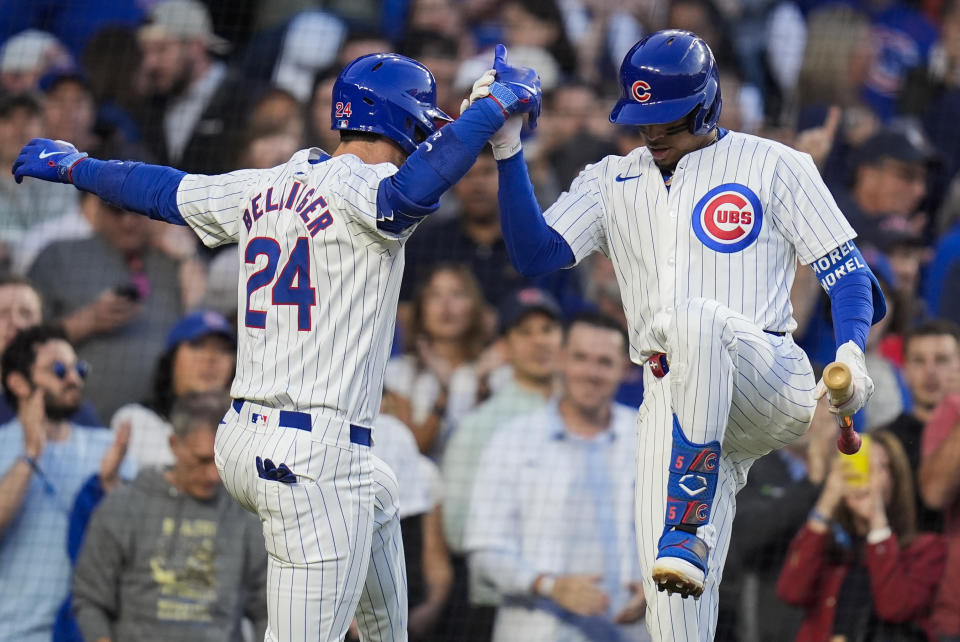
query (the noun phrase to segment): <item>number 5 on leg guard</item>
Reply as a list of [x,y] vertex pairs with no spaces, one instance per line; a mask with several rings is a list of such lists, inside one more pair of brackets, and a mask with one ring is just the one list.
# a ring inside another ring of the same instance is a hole
[[659,541],[657,558],[652,570],[653,580],[659,590],[697,598],[703,593],[709,553],[707,543],[697,535],[697,528],[708,523],[717,484],[720,450],[719,441],[703,444],[688,442],[674,414],[673,419],[673,443],[670,463],[664,531]]

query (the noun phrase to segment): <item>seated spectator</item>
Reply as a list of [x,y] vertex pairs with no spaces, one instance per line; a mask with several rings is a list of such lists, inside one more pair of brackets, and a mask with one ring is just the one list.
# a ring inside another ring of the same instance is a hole
[[930,509],[944,511],[944,531],[948,546],[947,564],[942,583],[935,600],[931,617],[934,632],[941,642],[954,642],[960,639],[960,543],[960,371],[951,378],[950,390],[932,414],[924,429],[922,445],[922,463],[918,474],[921,497]]
[[391,359],[387,363],[384,382],[385,412],[394,415],[411,428],[421,452],[439,460],[453,431],[464,415],[474,408],[482,398],[488,368],[479,362],[488,336],[484,302],[475,278],[465,266],[440,264],[425,278],[413,304],[411,325],[405,354]]
[[163,350],[166,334],[181,314],[181,288],[178,264],[152,246],[153,222],[142,216],[120,210],[92,194],[84,193],[83,206],[90,217],[95,233],[91,238],[54,242],[41,252],[28,273],[44,296],[45,318],[62,322],[72,342],[77,345],[80,356],[94,367],[99,374],[91,383],[88,393],[101,417],[109,417],[123,404],[146,397],[149,391],[149,377],[155,360]]
[[[94,477],[105,492],[118,484],[128,433],[121,432],[115,439],[107,430],[78,426],[69,420],[82,403],[87,366],[79,360],[61,328],[40,325],[20,331],[2,354],[3,392],[18,413],[16,419],[0,427],[0,543],[0,639],[4,642],[50,642],[58,608],[68,595],[71,569],[67,545],[70,513],[77,495]],[[128,478],[133,468],[124,466],[122,473]]]
[[168,441],[174,456],[173,466],[164,470],[146,469],[130,484],[104,498],[93,514],[79,555],[73,583],[74,614],[86,640],[241,640],[241,621],[244,616],[252,620],[257,640],[264,637],[267,619],[266,596],[267,557],[258,518],[246,512],[222,488],[214,459],[214,442],[217,428],[230,403],[223,393],[201,393],[179,398],[170,413],[173,432]]
[[[942,321],[932,321],[908,331],[904,339],[903,349],[904,361],[902,371],[910,396],[910,405],[886,427],[902,444],[912,471],[918,471],[920,464],[921,442],[924,426],[937,406],[947,394],[960,367],[960,328],[951,323]],[[940,530],[941,516],[938,512],[927,509],[921,502],[918,509],[918,527],[922,530]],[[915,480],[914,485],[918,488],[919,482]]]
[[838,455],[808,520],[794,538],[777,584],[778,597],[807,611],[796,640],[800,642],[840,639],[849,640],[927,640],[928,615],[944,569],[946,548],[943,539],[934,533],[917,533],[912,469],[900,444],[892,433],[878,430],[865,440],[858,456],[863,463],[856,467]]
[[590,314],[576,317],[567,328],[561,367],[563,387],[559,400],[540,410],[506,423],[497,431],[482,454],[474,486],[464,539],[471,571],[498,592],[502,601],[497,611],[493,640],[537,642],[650,639],[642,622],[645,604],[635,538],[633,492],[636,473],[636,412],[612,401],[626,367],[628,343],[625,331],[611,318]]
[[453,572],[448,550],[444,541],[441,517],[442,490],[439,471],[433,462],[420,453],[408,427],[393,416],[380,414],[375,423],[377,436],[372,452],[386,463],[397,477],[399,493],[399,514],[407,577],[407,588],[409,608],[408,631],[411,641],[442,640],[450,638],[436,636],[436,625],[447,602],[453,580]]
[[509,420],[541,408],[553,394],[562,339],[562,316],[558,305],[546,292],[526,287],[508,298],[500,309],[500,327],[508,364],[512,367],[512,379],[504,384],[493,396],[463,418],[450,440],[443,458],[444,500],[443,522],[445,539],[454,556],[454,592],[445,622],[445,639],[467,642],[486,642],[490,638],[498,599],[497,594],[488,585],[469,577],[464,539],[464,532],[470,509],[470,500],[481,455],[497,429]]
[[[40,324],[42,320],[42,304],[40,294],[27,278],[16,276],[0,277],[0,354],[2,354],[18,332],[26,328]],[[72,423],[87,426],[99,426],[103,425],[89,401],[84,400],[76,412],[68,418]],[[14,419],[16,415],[16,409],[5,396],[0,395],[0,425],[5,424]]]
[[128,456],[142,468],[167,466],[174,464],[174,454],[168,444],[172,433],[171,412],[176,400],[188,394],[217,392],[226,394],[233,379],[235,367],[236,340],[232,328],[219,313],[201,310],[186,315],[171,330],[167,338],[166,349],[156,362],[153,378],[153,392],[146,404],[129,404],[121,407],[113,416],[110,427],[115,431],[128,422],[132,427]]

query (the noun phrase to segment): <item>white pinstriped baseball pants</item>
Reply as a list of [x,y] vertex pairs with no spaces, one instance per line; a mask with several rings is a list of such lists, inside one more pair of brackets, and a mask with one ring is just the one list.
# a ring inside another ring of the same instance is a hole
[[[637,539],[647,601],[646,622],[655,641],[704,642],[713,640],[717,621],[718,589],[729,544],[735,508],[735,494],[745,484],[749,467],[758,457],[798,439],[808,428],[813,417],[815,382],[807,355],[787,336],[781,337],[764,332],[748,319],[709,299],[692,299],[677,309],[661,331],[668,347],[669,373],[659,380],[645,368],[645,397],[638,416],[638,468],[636,506]],[[719,439],[722,447],[717,488],[709,524],[698,529],[698,535],[709,544],[710,552],[705,591],[699,600],[657,592],[650,575],[664,523],[669,461],[672,445],[672,415],[676,413],[687,439],[699,444]]]
[[[354,616],[364,641],[398,642],[407,640],[407,598],[406,573],[397,504],[397,480],[388,466],[371,453],[369,447],[350,442],[349,424],[312,414],[312,432],[277,425],[280,411],[245,402],[239,412],[232,408],[218,429],[215,447],[216,463],[226,489],[244,508],[260,516],[269,560],[267,588],[268,622],[265,642],[341,642]],[[286,464],[297,476],[297,483],[291,484],[260,478],[255,463],[256,456]]]

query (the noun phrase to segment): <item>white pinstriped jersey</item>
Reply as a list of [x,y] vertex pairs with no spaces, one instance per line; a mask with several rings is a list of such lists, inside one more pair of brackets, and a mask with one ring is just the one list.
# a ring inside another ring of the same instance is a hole
[[662,332],[677,304],[696,297],[714,300],[754,321],[761,329],[791,333],[796,327],[789,296],[798,260],[807,265],[856,236],[821,179],[810,156],[770,140],[731,131],[715,143],[686,155],[679,161],[668,191],[650,153],[643,146],[624,156],[607,156],[595,165],[588,165],[544,215],[547,223],[567,240],[578,262],[594,251],[601,251],[613,260],[630,329],[631,357],[637,364],[652,353],[666,351]]
[[219,176],[187,175],[180,184],[176,200],[182,216],[208,247],[237,241],[241,265],[238,299],[239,320],[237,371],[231,396],[285,409],[328,409],[351,423],[370,426],[379,411],[383,374],[392,341],[396,308],[404,262],[403,245],[411,230],[399,237],[378,230],[376,222],[378,182],[399,170],[391,164],[368,165],[352,154],[330,158],[316,149],[299,151],[284,165],[266,170],[243,170]]

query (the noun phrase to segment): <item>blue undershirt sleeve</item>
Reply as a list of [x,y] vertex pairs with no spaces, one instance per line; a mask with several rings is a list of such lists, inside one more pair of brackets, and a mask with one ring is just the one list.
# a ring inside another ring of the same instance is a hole
[[115,206],[173,224],[186,225],[177,205],[177,191],[180,183],[186,173],[172,168],[129,161],[104,161],[86,157],[72,169],[73,184],[79,189],[93,193]]
[[851,240],[815,261],[812,265],[822,286],[831,299],[835,339],[837,347],[851,340],[864,351],[870,326],[883,318],[886,312],[886,305],[878,282],[858,249]]
[[415,224],[426,215],[436,210],[441,195],[466,174],[487,142],[507,120],[503,111],[493,99],[482,99],[475,102],[459,118],[432,135],[411,154],[395,174],[381,181],[378,189],[377,204],[378,228],[398,234]]
[[523,155],[522,150],[512,157],[498,161],[499,181],[498,197],[501,213],[501,224],[508,253],[515,268],[524,276],[536,277],[573,265],[576,260],[574,253],[562,235],[547,224],[534,194]]

